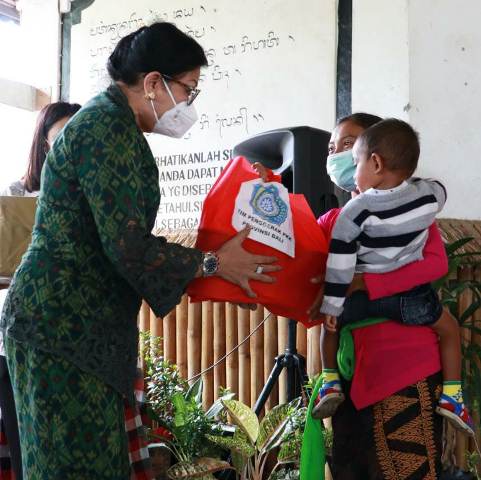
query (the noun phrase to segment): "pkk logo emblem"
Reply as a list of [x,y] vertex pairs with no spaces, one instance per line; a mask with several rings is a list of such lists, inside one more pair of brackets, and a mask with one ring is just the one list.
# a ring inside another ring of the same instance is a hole
[[259,216],[263,219],[273,224],[280,225],[285,222],[288,214],[288,205],[280,198],[278,189],[273,185],[266,186],[262,185],[255,185],[253,191],[250,202],[249,202],[255,214]]

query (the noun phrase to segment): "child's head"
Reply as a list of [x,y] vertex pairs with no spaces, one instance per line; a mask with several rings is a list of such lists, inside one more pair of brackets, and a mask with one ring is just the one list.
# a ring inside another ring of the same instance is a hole
[[370,188],[391,188],[398,185],[413,174],[417,166],[420,150],[418,134],[408,123],[397,119],[386,119],[366,129],[357,139],[353,149],[353,156],[357,166],[355,177],[356,182],[360,191],[364,191]]

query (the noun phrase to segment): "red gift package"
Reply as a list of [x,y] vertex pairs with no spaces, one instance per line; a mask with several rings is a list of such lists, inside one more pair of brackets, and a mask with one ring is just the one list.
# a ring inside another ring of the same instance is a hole
[[[303,195],[297,194],[289,194],[295,243],[295,257],[293,258],[267,245],[247,238],[242,246],[251,253],[276,257],[283,270],[270,274],[275,276],[277,282],[270,284],[251,280],[251,287],[258,296],[254,299],[248,297],[241,288],[218,277],[197,278],[189,286],[187,292],[194,302],[207,300],[250,303],[255,302],[261,304],[274,314],[296,320],[308,327],[322,323],[319,321],[309,322],[307,311],[312,304],[319,289],[319,285],[310,283],[311,278],[324,272],[328,249],[328,243]],[[259,178],[248,161],[243,156],[230,160],[204,200],[203,209],[199,226],[196,247],[204,251],[216,250],[227,240],[233,237],[237,232],[232,225],[232,218],[236,199],[242,183]]]

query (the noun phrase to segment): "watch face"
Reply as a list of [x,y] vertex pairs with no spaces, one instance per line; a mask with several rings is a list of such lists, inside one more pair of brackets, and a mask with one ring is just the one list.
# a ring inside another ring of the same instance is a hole
[[216,273],[218,265],[217,257],[213,256],[209,257],[204,260],[204,270],[206,274],[211,274]]

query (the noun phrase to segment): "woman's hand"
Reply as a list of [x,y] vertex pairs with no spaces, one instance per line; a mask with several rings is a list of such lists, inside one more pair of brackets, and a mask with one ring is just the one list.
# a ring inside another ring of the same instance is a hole
[[266,283],[275,283],[275,277],[265,274],[281,270],[280,265],[273,265],[277,260],[275,257],[251,254],[242,248],[242,243],[247,237],[250,231],[250,225],[243,229],[236,236],[224,243],[216,253],[219,259],[219,268],[217,272],[218,276],[241,287],[249,297],[254,298],[256,295],[249,285],[249,280],[254,280]]

